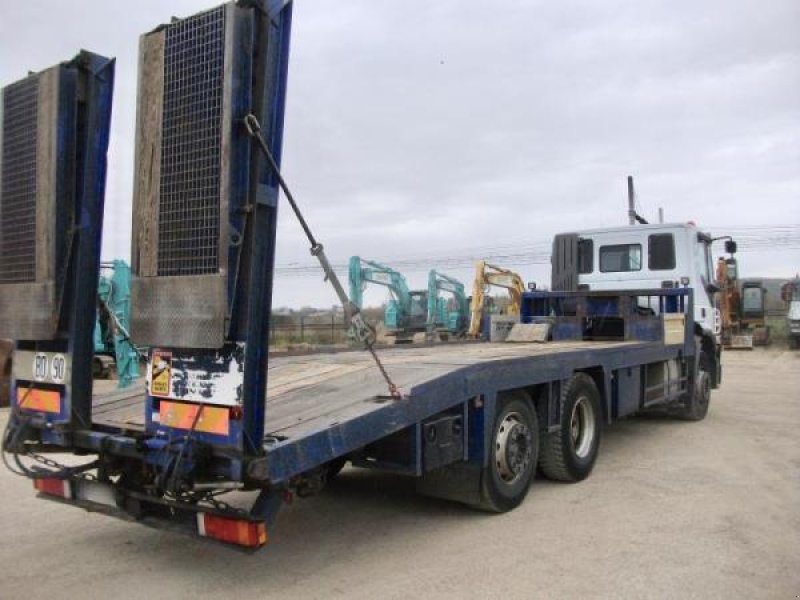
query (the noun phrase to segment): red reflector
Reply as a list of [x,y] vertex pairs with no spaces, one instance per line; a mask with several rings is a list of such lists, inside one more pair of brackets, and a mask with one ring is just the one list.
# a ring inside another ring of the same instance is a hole
[[68,480],[52,479],[34,479],[34,488],[40,492],[46,494],[61,497],[67,499],[71,499],[72,495],[70,485]]
[[266,544],[267,540],[266,526],[264,522],[257,522],[232,519],[206,513],[197,513],[198,533],[202,536],[209,537],[221,541],[248,547],[258,547]]

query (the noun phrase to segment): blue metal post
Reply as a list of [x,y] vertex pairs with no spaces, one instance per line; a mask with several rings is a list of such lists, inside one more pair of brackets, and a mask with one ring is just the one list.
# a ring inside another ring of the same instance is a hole
[[[247,282],[247,322],[243,391],[243,432],[245,453],[251,455],[262,454],[265,416],[269,330],[272,299],[278,202],[278,180],[254,144],[251,149],[251,163],[256,167],[250,172],[256,183],[251,189],[250,205],[254,207],[253,226],[245,237],[245,242],[252,245]],[[292,3],[276,3],[271,6],[271,14],[257,16],[259,46],[255,68],[256,86],[255,103],[264,98],[263,104],[254,106],[253,111],[262,125],[265,139],[275,160],[280,164],[282,149],[292,10]]]

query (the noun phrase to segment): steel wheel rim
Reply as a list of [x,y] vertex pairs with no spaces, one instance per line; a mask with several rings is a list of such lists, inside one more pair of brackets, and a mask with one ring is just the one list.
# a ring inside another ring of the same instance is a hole
[[507,484],[514,484],[526,473],[531,464],[533,451],[533,441],[530,429],[525,423],[521,415],[515,411],[506,415],[498,427],[495,445],[495,466],[500,479]]
[[581,396],[573,406],[570,421],[570,437],[575,454],[580,458],[585,458],[589,456],[594,441],[595,431],[595,414],[591,402],[587,396]]

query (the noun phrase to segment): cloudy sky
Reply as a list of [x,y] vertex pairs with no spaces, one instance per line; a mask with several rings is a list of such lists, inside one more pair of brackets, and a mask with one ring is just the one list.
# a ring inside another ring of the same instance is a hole
[[[469,282],[472,259],[487,256],[519,270],[526,280],[548,281],[548,242],[556,231],[626,224],[626,174],[635,175],[640,212],[653,221],[662,206],[668,221],[694,220],[718,236],[733,232],[741,240],[740,265],[744,276],[789,276],[800,270],[800,4],[797,0],[595,1],[362,0],[308,0],[295,2],[284,161],[284,173],[333,262],[344,263],[352,253],[404,266],[412,287],[423,287],[428,268],[437,267]],[[138,35],[175,16],[186,16],[218,3],[199,0],[118,2],[92,0],[3,2],[0,35],[0,85],[88,49],[118,58],[104,241],[104,258],[129,256]],[[306,266],[313,264],[300,231],[286,209],[281,218],[275,305],[332,305],[334,295]],[[373,290],[366,300],[378,303],[386,294]]]

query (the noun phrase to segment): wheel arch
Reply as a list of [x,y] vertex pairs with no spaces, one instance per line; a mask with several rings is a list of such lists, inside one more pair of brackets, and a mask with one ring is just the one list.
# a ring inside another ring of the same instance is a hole
[[588,368],[576,370],[575,373],[584,373],[591,377],[600,396],[600,403],[603,421],[608,424],[610,421],[612,413],[610,404],[611,398],[611,392],[610,388],[611,384],[610,376],[606,373],[606,369],[602,365]]
[[518,388],[499,391],[498,396],[505,393],[521,392],[529,398],[537,414],[540,426],[545,428],[553,422],[550,413],[553,403],[549,394],[552,384],[558,384],[553,391],[554,396],[553,400],[560,398],[561,390],[560,386],[565,385],[567,380],[576,374],[583,373],[590,377],[594,383],[600,397],[600,404],[602,412],[602,420],[608,424],[611,415],[610,398],[610,379],[604,367],[598,365],[592,367],[577,369],[565,380],[557,380]]
[[716,341],[714,336],[701,328],[698,324],[695,324],[695,333],[700,339],[700,351],[705,356],[707,361],[706,368],[710,376],[712,389],[718,388],[721,383],[722,376],[721,361],[721,347]]

